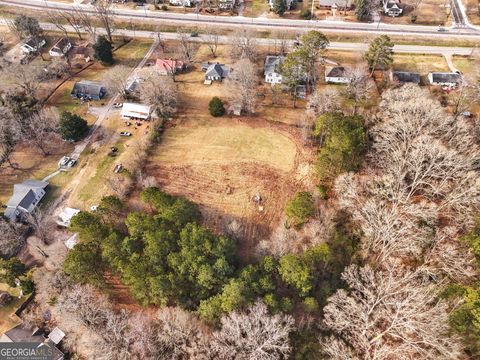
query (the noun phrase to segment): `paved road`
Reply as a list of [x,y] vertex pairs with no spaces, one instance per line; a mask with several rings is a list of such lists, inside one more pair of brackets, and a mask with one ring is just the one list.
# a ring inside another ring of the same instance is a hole
[[[433,46],[411,45],[395,45],[392,51],[399,53],[433,54],[440,55],[462,55],[467,56],[471,54],[474,48],[468,47],[453,47]],[[174,40],[178,39],[179,34],[168,32],[161,33],[149,31],[134,31],[126,29],[116,29],[114,34],[128,37],[151,38],[158,42],[158,37],[163,40]],[[332,50],[357,51],[364,52],[368,47],[368,43],[340,42],[331,42],[329,48]],[[258,45],[273,46],[280,43],[280,39],[270,38],[257,38]],[[52,31],[58,31],[54,24],[46,23],[41,23],[42,29]],[[189,41],[196,42],[208,42],[207,36],[200,35],[197,37],[191,37]],[[230,43],[232,38],[228,36],[219,36],[219,43],[226,44]],[[70,26],[65,26],[66,30],[73,33],[74,29]],[[294,40],[286,40],[290,47],[293,47]],[[102,28],[96,28],[99,34],[106,33]],[[0,24],[6,23],[0,19]],[[147,60],[144,58],[143,62]]]
[[[313,28],[335,32],[388,34],[436,37],[475,37],[480,38],[480,30],[467,23],[462,27],[452,27],[445,33],[439,33],[436,26],[409,25],[376,23],[355,23],[323,20],[313,21],[285,19],[250,18],[239,16],[225,16],[203,15],[188,13],[179,13],[159,11],[137,10],[118,8],[113,11],[117,17],[129,20],[145,20],[156,21],[160,20],[175,23],[198,25],[240,26],[248,26],[258,28],[270,28],[295,29],[300,31],[309,30]],[[77,5],[44,0],[31,0],[26,4],[24,0],[0,0],[0,4],[21,7],[41,9],[47,11],[55,9],[71,9],[75,7],[87,12],[93,12],[91,5]],[[464,14],[461,3],[457,3],[456,9]]]

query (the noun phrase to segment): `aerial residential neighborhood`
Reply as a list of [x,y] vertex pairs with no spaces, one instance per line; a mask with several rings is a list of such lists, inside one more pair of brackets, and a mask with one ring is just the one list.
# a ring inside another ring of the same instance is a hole
[[480,2],[473,0],[0,0],[0,360],[56,359],[321,360],[480,359]]

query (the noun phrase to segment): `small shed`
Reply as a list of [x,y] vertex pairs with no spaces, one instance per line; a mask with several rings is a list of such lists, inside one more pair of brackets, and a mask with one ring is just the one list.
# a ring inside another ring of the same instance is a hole
[[65,243],[66,248],[70,250],[74,248],[77,243],[78,239],[78,234],[76,233],[71,236],[71,237],[66,240],[65,239],[64,245]]
[[56,223],[60,226],[65,227],[69,227],[71,222],[71,219],[79,213],[80,211],[81,210],[72,208],[68,207],[65,207],[59,214],[57,218]]
[[58,345],[63,338],[65,337],[65,333],[60,329],[57,327],[56,327],[49,333],[48,338],[56,345]]

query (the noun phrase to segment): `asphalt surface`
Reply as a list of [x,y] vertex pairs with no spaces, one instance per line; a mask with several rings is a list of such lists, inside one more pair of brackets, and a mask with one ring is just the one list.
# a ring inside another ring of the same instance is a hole
[[[316,20],[312,21],[287,19],[250,18],[239,16],[224,16],[204,15],[188,13],[179,13],[159,11],[151,11],[144,9],[135,10],[120,8],[113,9],[116,17],[129,20],[144,20],[197,25],[242,26],[260,28],[268,28],[297,29],[301,31],[316,29],[334,32],[388,34],[425,36],[432,37],[480,37],[480,31],[466,22],[461,4],[456,0],[452,0],[456,19],[461,22],[463,21],[462,26],[446,28],[446,32],[439,32],[437,26],[408,25],[377,23],[354,23],[339,21]],[[46,11],[57,9],[68,9],[77,8],[83,11],[93,13],[92,5],[80,5],[43,0],[28,0],[28,4],[23,0],[0,0],[0,4],[11,6],[39,9]]]

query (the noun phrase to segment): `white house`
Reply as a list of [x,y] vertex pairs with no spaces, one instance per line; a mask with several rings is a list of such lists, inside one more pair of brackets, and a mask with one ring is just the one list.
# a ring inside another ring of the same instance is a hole
[[[294,1],[295,0],[285,0],[286,9],[289,10],[290,10]],[[274,5],[275,0],[268,0],[269,5],[272,10]]]
[[23,215],[32,213],[46,193],[46,188],[48,187],[49,183],[45,181],[30,180],[26,180],[19,184],[15,184],[12,197],[8,200],[4,214],[6,217],[12,221],[16,221]]
[[428,79],[430,83],[430,84],[435,85],[446,86],[454,88],[460,85],[462,81],[462,77],[460,73],[456,72],[430,72],[428,75]]
[[284,60],[284,56],[267,56],[265,60],[264,70],[265,82],[273,85],[276,84],[281,84],[283,79],[282,75],[279,72],[279,67]]
[[46,42],[46,40],[44,39],[40,39],[36,40],[32,38],[31,38],[27,40],[20,46],[20,48],[23,53],[27,54],[34,53],[41,49],[41,48],[45,46]]
[[72,48],[72,44],[69,40],[69,39],[65,37],[60,39],[52,46],[52,47],[49,51],[49,55],[53,57],[58,57],[66,55],[71,48]]
[[339,84],[347,84],[351,82],[351,75],[350,75],[348,70],[341,66],[337,66],[326,72],[325,78],[326,82],[330,83]]
[[124,103],[122,109],[121,113],[121,117],[124,119],[135,119],[148,120],[150,117],[152,113],[151,106],[135,103]]
[[190,7],[191,5],[191,1],[189,0],[169,0],[169,4],[175,6],[179,6]]
[[385,15],[392,17],[396,17],[400,16],[403,12],[403,8],[401,8],[397,2],[393,0],[383,0],[383,10]]
[[218,0],[218,8],[222,10],[230,10],[234,8],[236,4],[236,0]]

